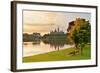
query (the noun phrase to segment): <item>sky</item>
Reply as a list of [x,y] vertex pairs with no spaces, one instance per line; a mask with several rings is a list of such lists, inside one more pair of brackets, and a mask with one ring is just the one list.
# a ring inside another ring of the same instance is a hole
[[59,27],[62,32],[63,30],[66,34],[67,31],[69,21],[70,22],[76,19],[77,18],[83,18],[90,21],[91,19],[91,14],[89,13],[84,13],[80,12],[82,13],[70,12],[57,12],[43,11],[32,11],[26,10],[28,11],[23,11],[23,33],[26,33],[31,34],[37,32],[41,34],[42,35],[46,34],[53,30],[57,29]]

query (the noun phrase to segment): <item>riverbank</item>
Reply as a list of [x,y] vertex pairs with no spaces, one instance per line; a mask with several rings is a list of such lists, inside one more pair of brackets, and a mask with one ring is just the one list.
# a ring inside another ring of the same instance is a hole
[[50,61],[55,61],[68,60],[81,60],[90,59],[91,57],[91,50],[90,45],[86,45],[83,49],[82,54],[80,51],[75,49],[76,48],[69,48],[57,51],[55,51],[43,54],[36,55],[27,57],[23,57],[23,62],[26,62],[24,63],[29,62],[37,62]]

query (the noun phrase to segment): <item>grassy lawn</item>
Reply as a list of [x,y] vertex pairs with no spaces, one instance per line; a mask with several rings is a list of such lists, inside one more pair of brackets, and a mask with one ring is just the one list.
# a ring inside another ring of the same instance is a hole
[[[86,45],[83,49],[82,54],[80,51],[77,53],[78,50],[74,49],[76,48],[68,48],[63,50],[50,52],[48,53],[36,55],[32,56],[26,57],[23,58],[23,62],[37,62],[50,61],[55,61],[68,60],[81,60],[90,59],[91,57],[91,50],[90,45]],[[77,52],[74,54],[74,55],[70,53],[76,52],[75,51]]]

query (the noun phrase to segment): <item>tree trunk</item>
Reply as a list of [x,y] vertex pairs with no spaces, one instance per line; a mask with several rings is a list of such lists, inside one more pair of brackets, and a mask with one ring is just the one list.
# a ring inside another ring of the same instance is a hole
[[78,44],[75,44],[75,48],[78,49],[79,49],[78,46]]

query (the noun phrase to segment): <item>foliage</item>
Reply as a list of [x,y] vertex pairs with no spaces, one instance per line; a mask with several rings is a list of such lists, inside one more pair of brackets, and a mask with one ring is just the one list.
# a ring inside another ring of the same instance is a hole
[[81,25],[80,23],[80,28],[79,29],[75,29],[72,33],[72,37],[71,37],[74,43],[75,43],[75,47],[77,48],[81,48],[85,46],[85,44],[90,43],[91,39],[91,31],[90,33],[91,27],[89,21],[87,21],[83,23]]

